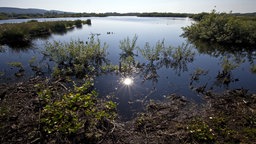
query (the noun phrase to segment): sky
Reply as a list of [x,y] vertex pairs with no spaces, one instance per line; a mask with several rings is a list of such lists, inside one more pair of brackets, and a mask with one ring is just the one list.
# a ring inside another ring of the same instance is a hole
[[49,10],[59,10],[69,12],[94,12],[98,13],[113,12],[125,13],[130,12],[164,12],[185,13],[192,13],[209,12],[215,8],[218,12],[229,12],[231,11],[235,13],[237,12],[242,13],[252,12],[256,12],[256,0],[0,0],[0,7],[7,7],[30,8],[37,8]]

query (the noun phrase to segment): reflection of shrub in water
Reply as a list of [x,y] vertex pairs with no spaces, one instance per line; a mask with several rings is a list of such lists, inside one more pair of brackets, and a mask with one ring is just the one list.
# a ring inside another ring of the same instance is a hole
[[162,51],[164,48],[164,41],[160,42],[159,40],[154,47],[152,47],[148,44],[150,43],[146,43],[143,49],[140,49],[140,51],[142,55],[145,59],[150,61],[151,62],[155,61],[160,59],[160,55]]
[[137,56],[134,54],[134,50],[137,48],[136,44],[138,37],[135,35],[131,41],[129,37],[128,37],[125,39],[120,41],[120,43],[119,47],[122,51],[120,55],[119,70],[119,72],[130,73],[134,70],[135,66],[135,61],[134,56]]
[[15,73],[15,76],[18,77],[22,77],[23,76],[25,71],[23,67],[22,63],[18,62],[11,62],[7,64],[13,67],[15,67],[19,69],[18,72]]
[[251,72],[255,74],[256,74],[256,65],[255,64],[251,66]]
[[5,75],[5,73],[1,71],[0,72],[0,77]]
[[221,63],[222,71],[218,72],[217,76],[216,77],[217,81],[217,85],[218,83],[222,85],[223,84],[227,86],[232,82],[235,82],[239,80],[234,78],[232,76],[232,70],[233,70],[238,67],[239,67],[242,62],[243,62],[242,60],[238,61],[235,60],[231,61],[226,57],[224,56]]
[[133,52],[137,47],[136,44],[138,37],[135,35],[132,40],[132,42],[128,36],[126,39],[125,39],[121,41],[120,40],[120,44],[119,48],[122,50],[122,54],[130,55],[134,55]]
[[222,66],[223,71],[228,72],[233,70],[239,66],[241,64],[237,63],[233,63],[235,62],[232,63],[229,59],[228,61],[228,58],[224,56],[224,57],[221,63],[221,68]]
[[187,63],[189,63],[193,62],[195,54],[196,53],[192,51],[188,44],[182,44],[182,45],[175,49],[172,55],[171,56],[173,59],[171,65],[171,67],[178,71],[178,74],[180,74],[180,72],[183,72],[188,70],[187,65]]
[[67,73],[70,75],[74,75],[80,78],[82,78],[87,74],[96,75],[101,72],[101,66],[106,65],[107,65],[107,60],[104,58],[108,55],[106,51],[107,45],[101,46],[101,44],[99,40],[95,40],[94,36],[92,36],[89,41],[85,43],[80,41],[72,41],[68,43],[66,43],[54,42],[53,44],[49,43],[46,44],[46,52],[45,52],[48,57],[57,63],[57,67],[55,67],[54,74],[66,75]]

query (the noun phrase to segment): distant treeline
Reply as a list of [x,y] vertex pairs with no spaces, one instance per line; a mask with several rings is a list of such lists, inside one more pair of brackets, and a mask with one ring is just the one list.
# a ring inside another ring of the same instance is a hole
[[[0,20],[9,19],[20,19],[39,18],[50,18],[69,17],[98,17],[117,16],[129,16],[148,17],[188,17],[192,18],[196,20],[200,20],[203,16],[208,14],[210,13],[205,13],[205,12],[197,14],[185,13],[169,13],[171,12],[165,13],[152,12],[150,13],[118,13],[114,12],[106,13],[67,13],[47,12],[43,14],[25,14],[7,13],[0,13]],[[242,14],[238,13],[230,13],[230,14],[243,17],[246,16],[247,18],[250,17],[253,19],[256,17],[256,13],[246,13]]]
[[117,16],[130,16],[147,17],[190,17],[194,14],[182,13],[159,13],[155,12],[151,13],[115,13],[117,12],[109,13],[63,13],[61,14],[52,12],[48,12],[44,14],[14,14],[0,13],[0,20],[7,19],[19,19],[38,18],[48,18],[67,17],[98,17]]
[[[229,13],[228,15],[236,16],[240,18],[240,19],[251,20],[256,20],[256,12],[254,13]],[[211,13],[202,12],[202,13],[195,14],[191,14],[190,17],[197,21],[199,21],[204,17],[210,15]],[[221,13],[219,14],[223,14],[227,15],[227,13]]]
[[138,16],[143,17],[190,17],[194,14],[184,13],[160,13],[154,12],[152,13],[142,13],[138,14]]

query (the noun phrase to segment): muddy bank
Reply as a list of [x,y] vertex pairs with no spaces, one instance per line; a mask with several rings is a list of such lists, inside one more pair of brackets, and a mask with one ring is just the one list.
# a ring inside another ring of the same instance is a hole
[[100,126],[96,126],[102,135],[93,139],[83,139],[82,136],[86,131],[80,131],[71,135],[53,134],[55,135],[48,134],[46,138],[44,132],[42,125],[39,120],[42,108],[38,94],[38,89],[34,86],[40,84],[48,85],[50,89],[62,93],[69,91],[63,82],[59,80],[51,81],[37,77],[29,80],[28,82],[18,83],[10,85],[4,84],[0,84],[0,95],[1,99],[0,104],[0,133],[1,137],[0,142],[4,144],[7,143],[57,143],[59,138],[56,136],[61,135],[62,139],[61,143],[256,143],[256,94],[250,94],[244,89],[226,91],[218,94],[209,92],[205,93],[203,97],[206,101],[202,104],[196,104],[187,100],[184,96],[180,96],[173,94],[167,97],[165,101],[150,101],[147,105],[145,113],[138,114],[138,116],[131,121],[125,122],[118,120],[118,116],[114,121],[106,121]]

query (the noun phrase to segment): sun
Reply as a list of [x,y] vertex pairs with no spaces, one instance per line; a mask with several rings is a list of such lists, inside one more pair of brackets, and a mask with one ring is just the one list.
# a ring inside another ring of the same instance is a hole
[[129,86],[133,84],[133,80],[132,79],[127,77],[128,78],[124,78],[122,82],[124,83],[122,84]]

